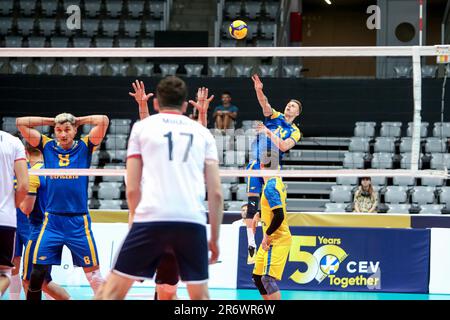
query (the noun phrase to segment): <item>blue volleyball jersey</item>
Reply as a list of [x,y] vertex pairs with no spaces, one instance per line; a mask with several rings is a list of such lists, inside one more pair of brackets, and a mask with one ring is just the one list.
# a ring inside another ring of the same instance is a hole
[[[88,214],[88,208],[87,204],[88,198],[88,176],[67,175],[65,176],[49,176],[46,182],[47,188],[47,203],[46,212],[60,214],[72,215],[77,214]],[[57,141],[41,134],[41,140],[38,146],[42,153],[44,158],[45,165],[47,169],[86,169],[90,167],[92,155],[95,145],[91,143],[88,135],[79,140],[74,140],[74,144],[70,149],[66,150],[60,147]]]
[[[29,216],[29,220],[31,224],[37,226],[41,225],[44,219],[44,215],[46,207],[46,178],[43,176],[36,176],[30,175],[29,180],[29,193],[36,196],[34,207],[32,211]],[[38,162],[30,169],[44,169],[45,167],[42,162]]]
[[[299,141],[302,135],[298,127],[294,124],[288,123],[285,118],[284,114],[272,109],[272,114],[270,117],[266,117],[264,121],[264,125],[277,136],[283,140],[292,139],[296,143]],[[268,137],[263,133],[257,135],[256,139],[252,142],[252,159],[260,161],[263,156],[269,151],[277,149],[279,153],[279,158],[280,164],[283,157],[284,153],[276,147],[269,137]]]
[[17,229],[20,229],[22,225],[27,225],[29,224],[28,217],[18,208],[16,209],[17,223]]

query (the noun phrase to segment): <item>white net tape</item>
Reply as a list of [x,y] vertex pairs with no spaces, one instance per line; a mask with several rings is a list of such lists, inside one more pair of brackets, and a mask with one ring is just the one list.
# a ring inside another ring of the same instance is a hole
[[424,46],[420,47],[406,46],[402,46],[384,47],[380,46],[378,47],[259,47],[253,48],[249,47],[241,48],[19,48],[0,48],[0,57],[357,57],[412,56],[415,47],[419,56],[435,56],[439,55],[437,46]]
[[[335,177],[341,176],[360,177],[369,176],[373,177],[377,176],[384,177],[407,176],[419,178],[427,177],[431,177],[447,179],[448,175],[447,170],[416,170],[418,171],[400,169],[388,170],[377,169],[357,170],[347,170],[344,169],[340,170],[220,170],[220,177],[273,177],[298,178],[312,178]],[[126,169],[40,169],[38,170],[29,170],[30,174],[41,176],[126,176]]]

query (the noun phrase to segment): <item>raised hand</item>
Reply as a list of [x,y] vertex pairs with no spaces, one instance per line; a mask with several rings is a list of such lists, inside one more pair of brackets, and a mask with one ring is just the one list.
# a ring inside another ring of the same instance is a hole
[[197,101],[189,100],[189,103],[199,111],[199,113],[206,113],[208,110],[210,102],[214,99],[214,95],[211,95],[208,99],[208,88],[202,87],[198,89],[197,96]]
[[131,84],[134,90],[134,94],[133,92],[129,92],[129,95],[135,98],[136,102],[139,104],[143,102],[147,102],[154,94],[152,93],[146,94],[145,90],[145,86],[143,82],[144,81],[139,81],[137,80]]
[[253,83],[254,81],[254,86],[255,90],[262,90],[263,88],[263,84],[260,79],[258,75],[256,74],[255,73],[252,77]]

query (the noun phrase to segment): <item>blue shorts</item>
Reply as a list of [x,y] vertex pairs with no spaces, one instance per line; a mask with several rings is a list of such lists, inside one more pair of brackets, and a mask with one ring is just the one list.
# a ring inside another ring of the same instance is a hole
[[[207,282],[208,278],[208,245],[207,240],[206,227],[202,225],[194,223],[176,222],[150,222],[146,223],[133,223],[132,227],[129,232],[119,252],[113,267],[113,271],[120,275],[136,280],[152,279],[158,266],[158,272],[162,272],[159,265],[168,252],[172,252],[174,256],[172,270],[175,275],[177,266],[181,280],[187,282]],[[163,268],[166,269],[171,268],[169,264],[166,263]]]
[[19,222],[17,225],[16,233],[15,248],[14,257],[21,257],[23,252],[23,248],[25,247],[30,236],[30,224],[28,223]]
[[[22,279],[29,281],[31,275],[33,263],[33,255],[37,239],[38,239],[42,226],[43,225],[36,225],[30,224],[30,237],[27,243],[23,260],[23,266]],[[51,267],[50,267],[45,277],[45,281],[48,283],[52,281],[51,274]]]
[[[247,187],[247,193],[254,193],[261,194],[264,183],[264,179],[261,177],[248,177],[247,179],[246,177]],[[251,160],[246,169],[249,170],[260,170],[260,162],[256,160]]]
[[60,265],[63,247],[65,244],[71,252],[74,266],[82,267],[92,267],[98,265],[98,255],[96,246],[91,229],[91,220],[88,214],[70,216],[53,214],[46,213],[41,231],[36,242],[36,247],[33,256],[33,263],[47,265]]

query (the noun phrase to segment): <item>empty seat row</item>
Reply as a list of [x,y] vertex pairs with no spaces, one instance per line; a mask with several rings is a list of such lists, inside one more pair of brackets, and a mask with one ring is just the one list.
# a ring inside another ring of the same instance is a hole
[[[380,136],[389,137],[398,137],[402,136],[402,122],[382,122],[380,130]],[[354,130],[354,136],[361,137],[374,137],[376,124],[375,122],[356,122]],[[433,124],[432,133],[433,137],[437,137],[446,138],[450,137],[450,122],[437,122]],[[429,122],[421,122],[420,129],[420,137],[424,138],[428,136]],[[413,122],[408,122],[408,128],[407,126],[406,136],[412,137],[413,129]]]
[[227,1],[225,4],[224,12],[227,18],[231,19],[235,19],[244,16],[250,19],[256,19],[265,16],[271,19],[276,19],[280,5],[276,2],[267,2],[263,3],[262,1],[246,1],[242,3],[241,1]]
[[73,29],[68,27],[65,20],[50,19],[19,18],[16,23],[14,19],[10,17],[0,17],[0,35],[18,34],[24,36],[32,34],[38,34],[48,36],[58,34],[69,36],[75,34],[82,34],[86,36],[102,35],[111,37],[117,35],[125,35],[131,37],[136,37],[140,35],[144,37],[154,37],[155,31],[164,30],[165,25],[163,20],[126,20],[122,21],[118,19],[105,19],[101,20],[91,19],[82,19],[80,29]]
[[[411,187],[417,185],[416,177],[410,175],[408,176],[394,176],[392,179],[392,184],[395,186],[406,186]],[[422,177],[420,180],[420,184],[423,186],[429,186],[436,187],[443,186],[447,181],[440,177]],[[359,177],[343,176],[339,176],[336,180],[336,185],[346,185],[354,187],[359,184]],[[386,186],[388,181],[387,177],[381,176],[372,176],[371,179],[371,183],[373,186],[382,187]]]
[[4,47],[56,47],[60,48],[73,47],[77,48],[98,47],[154,47],[154,40],[149,38],[145,39],[127,38],[97,37],[70,37],[49,37],[48,39],[45,37],[32,37],[24,38],[20,36],[6,36],[4,42]]
[[[365,163],[370,157],[368,154],[361,152],[349,152],[344,154],[344,159],[343,164],[344,168],[353,169],[365,169]],[[371,162],[371,168],[376,169],[392,169],[394,166],[394,153],[386,152],[376,152],[371,156],[370,164]],[[409,169],[411,162],[411,153],[401,153],[400,156],[400,167],[403,169]],[[435,167],[443,166],[444,165],[442,161],[435,160]],[[422,166],[422,156],[419,157],[419,168],[423,167]],[[445,159],[445,165],[447,162]],[[433,157],[433,153],[431,156]]]
[[[95,59],[89,59],[85,61],[79,61],[76,59],[70,59],[59,61],[50,58],[42,60],[30,60],[26,59],[12,60],[8,63],[0,60],[0,70],[5,69],[4,73],[19,74],[30,74],[49,75],[53,74],[72,75],[98,75],[111,74],[115,76],[126,76],[130,74],[149,76],[153,75],[154,66],[152,63],[140,62],[131,63],[129,62],[118,62],[112,61],[108,62]],[[164,65],[160,65],[162,78],[167,75],[174,74],[172,69]],[[199,76],[198,73],[190,73],[189,64],[187,76],[191,77],[195,76]]]
[[[410,78],[412,75],[412,67],[410,66],[396,66],[393,68],[394,72],[394,77],[397,78]],[[421,73],[423,78],[434,78],[437,76],[438,66],[436,65],[422,65],[421,69]]]
[[[438,199],[440,204],[445,204],[450,203],[450,187],[444,187],[437,192],[435,188],[430,186],[416,186],[411,189],[405,186],[387,186],[384,195],[384,202],[388,204],[392,203],[395,204],[409,203],[409,196],[411,196],[411,203],[416,205],[433,204],[437,203]],[[343,185],[332,186],[332,189],[330,195],[330,201],[340,203],[349,203],[353,201],[353,193],[354,187]],[[378,192],[377,188],[373,187],[375,191]]]
[[[211,76],[223,77],[227,76],[246,77],[250,77],[253,73],[257,72],[261,77],[275,77],[279,75],[279,71],[277,66],[271,65],[259,65],[256,71],[252,66],[247,65],[235,64],[232,69],[235,72],[231,72],[229,65],[218,64],[216,65],[210,66],[211,72]],[[281,77],[291,78],[292,77],[297,78],[301,77],[302,65],[285,65],[282,70]]]
[[[80,69],[84,65],[87,69],[86,71],[88,75],[100,75],[104,73],[105,69],[109,66],[113,75],[121,75],[126,76],[130,72],[135,73],[139,76],[143,75],[150,76],[154,74],[154,64],[149,62],[118,62],[114,61],[107,63],[98,59],[88,59],[84,60],[72,59],[62,59],[62,61],[52,58],[34,60],[25,58],[19,59],[0,60],[0,70],[6,66],[10,67],[10,73],[14,74],[19,73],[23,74],[28,73],[33,73],[29,68],[35,67],[34,73],[39,74],[48,74],[79,75],[83,74]],[[201,77],[204,71],[204,65],[196,64],[185,64],[184,68],[188,77]],[[215,77],[224,77],[229,76],[227,71],[230,66],[219,64],[209,66],[210,76]],[[301,66],[293,65],[283,67],[282,77],[300,77]],[[160,66],[162,76],[177,74],[180,69],[178,64],[164,64]],[[230,76],[249,77],[252,72],[252,68],[244,65],[234,65],[235,73]],[[276,75],[276,69],[271,67],[260,66],[259,70],[263,76],[272,77]],[[86,47],[90,45],[91,38],[74,38],[74,47]],[[64,47],[68,45],[68,38],[57,38],[52,41],[63,41],[55,45],[59,47]],[[99,44],[103,46],[109,46],[112,40],[99,38]],[[131,42],[122,44],[127,46],[135,43],[135,39],[118,39],[119,42],[125,40]],[[153,46],[153,40],[149,38],[145,45]],[[20,43],[16,43],[10,46],[20,46]]]
[[[132,0],[124,1],[120,0],[94,1],[84,1],[84,6],[80,7],[82,14],[89,17],[96,17],[102,15],[106,15],[112,17],[119,17],[127,13],[133,17],[140,17],[144,15],[149,15],[155,18],[159,18],[163,17],[167,6],[166,1],[162,0],[153,0],[149,1],[139,0]],[[66,12],[69,6],[74,4],[78,4],[79,1],[75,2],[67,0],[41,0],[39,7],[38,1],[32,0],[2,0],[0,3],[0,15],[11,15],[16,7],[17,12],[26,16],[34,15],[36,13],[50,17],[58,13],[62,14]]]
[[[447,152],[448,148],[447,143],[447,139],[443,139],[436,137],[430,137],[425,139],[424,149],[426,153],[441,152]],[[376,137],[374,145],[374,152],[390,152],[394,153],[396,150],[396,146],[397,138],[393,137]],[[372,139],[367,137],[352,137],[350,140],[349,151],[354,152],[369,152],[370,147],[370,143]],[[411,152],[412,148],[412,137],[404,137],[400,139],[399,148],[401,153],[407,152]]]
[[[387,213],[400,214],[404,214],[402,213],[408,214],[412,208],[415,212],[422,214],[441,214],[443,209],[445,208],[444,205],[437,204],[425,205],[416,206],[408,204],[388,204],[387,207]],[[342,212],[351,211],[351,206],[347,203],[326,203],[324,212]],[[417,212],[417,208],[419,211]]]

